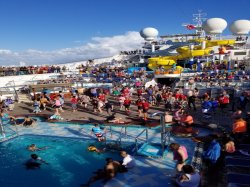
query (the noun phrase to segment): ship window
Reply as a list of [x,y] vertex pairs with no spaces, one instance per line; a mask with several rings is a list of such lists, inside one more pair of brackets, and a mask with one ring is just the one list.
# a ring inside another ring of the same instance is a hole
[[246,55],[246,52],[234,52],[234,55]]

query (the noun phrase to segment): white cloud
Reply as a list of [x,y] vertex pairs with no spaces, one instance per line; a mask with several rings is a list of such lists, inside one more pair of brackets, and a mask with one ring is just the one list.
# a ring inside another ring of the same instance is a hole
[[22,52],[15,52],[10,50],[0,49],[0,65],[19,65],[21,61],[27,65],[52,64],[71,62],[90,59],[97,58],[112,56],[118,54],[120,51],[127,50],[139,49],[141,47],[143,40],[138,32],[133,31],[129,31],[123,35],[119,35],[111,37],[93,37],[90,42],[82,46],[72,48],[68,48],[52,51],[39,51],[34,49],[30,49]]

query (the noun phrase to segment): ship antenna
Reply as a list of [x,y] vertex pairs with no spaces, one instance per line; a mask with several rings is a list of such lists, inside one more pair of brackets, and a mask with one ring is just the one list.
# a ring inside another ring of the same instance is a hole
[[203,29],[202,28],[202,24],[207,18],[204,17],[208,15],[207,14],[202,12],[202,10],[198,10],[198,13],[194,14],[193,15],[193,22],[197,23],[196,24],[195,26],[196,34],[198,34],[202,37],[206,36],[205,35],[205,33]]

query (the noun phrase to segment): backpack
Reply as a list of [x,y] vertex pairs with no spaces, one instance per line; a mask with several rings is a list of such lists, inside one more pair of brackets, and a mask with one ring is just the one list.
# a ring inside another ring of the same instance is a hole
[[208,160],[211,161],[214,165],[220,156],[221,152],[221,147],[219,143],[215,140],[213,140],[210,144],[207,150],[203,153],[203,158],[206,160]]

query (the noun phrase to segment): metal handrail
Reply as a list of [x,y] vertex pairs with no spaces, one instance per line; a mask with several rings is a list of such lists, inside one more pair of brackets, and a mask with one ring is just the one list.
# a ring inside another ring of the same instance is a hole
[[139,133],[136,137],[137,138],[145,131],[148,129],[145,129]]
[[[120,134],[118,140],[119,144],[121,145],[122,136],[124,133],[126,137],[127,135],[127,126],[123,126],[121,129]],[[124,128],[124,132],[123,134],[123,130]]]
[[170,131],[166,132],[165,131],[164,142],[165,146],[167,141],[169,143],[170,143],[170,139],[171,133]]
[[[15,130],[11,129],[13,128],[8,127],[9,123],[7,124],[2,124],[2,121],[0,125],[1,127],[1,132],[3,136],[3,139],[1,140],[6,140],[10,138],[16,136],[14,135],[18,136],[19,135],[18,130],[16,126],[16,122],[14,120]],[[10,137],[7,137],[6,135],[6,129],[11,130],[9,131],[13,132],[13,135],[12,133]]]
[[138,134],[135,138],[135,144],[136,154],[138,151],[138,140],[143,140],[139,138],[146,130],[146,138],[145,136],[146,140],[146,144],[148,141],[148,129],[146,128]]

